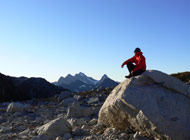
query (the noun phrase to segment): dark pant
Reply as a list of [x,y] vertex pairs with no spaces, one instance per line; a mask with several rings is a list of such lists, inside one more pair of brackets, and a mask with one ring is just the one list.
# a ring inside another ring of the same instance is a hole
[[131,76],[136,76],[141,74],[146,71],[143,70],[138,70],[132,73],[130,72],[135,69],[135,65],[130,62],[128,62],[127,65],[127,67]]

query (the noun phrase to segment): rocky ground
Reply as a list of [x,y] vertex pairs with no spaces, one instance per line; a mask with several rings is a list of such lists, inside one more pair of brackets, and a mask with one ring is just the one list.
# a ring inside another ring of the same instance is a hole
[[0,103],[0,140],[152,140],[152,138],[148,138],[142,134],[136,131],[132,128],[128,128],[124,130],[120,130],[113,128],[107,128],[101,125],[97,125],[98,119],[98,115],[99,111],[105,100],[112,90],[114,88],[108,88],[103,90],[93,90],[88,92],[84,92],[73,94],[66,94],[58,95],[54,97],[45,99],[35,99],[23,102],[9,103]]

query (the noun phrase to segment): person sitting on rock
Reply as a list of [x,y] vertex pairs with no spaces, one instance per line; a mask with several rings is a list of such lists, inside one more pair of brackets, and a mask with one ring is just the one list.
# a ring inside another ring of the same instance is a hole
[[[130,77],[139,75],[146,71],[146,64],[145,57],[141,54],[143,54],[140,49],[141,48],[136,48],[134,51],[135,55],[131,58],[125,61],[121,66],[123,69],[124,65],[127,65],[127,67],[129,71],[130,74],[127,76],[124,77],[129,78],[130,78]],[[133,64],[134,62],[135,64],[135,65]]]

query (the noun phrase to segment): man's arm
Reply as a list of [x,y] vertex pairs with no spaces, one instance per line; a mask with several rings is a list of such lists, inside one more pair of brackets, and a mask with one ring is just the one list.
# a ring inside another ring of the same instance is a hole
[[125,65],[129,62],[134,63],[135,61],[135,56],[133,56],[133,57],[129,59],[124,62],[123,63],[121,66],[123,69],[124,65]]

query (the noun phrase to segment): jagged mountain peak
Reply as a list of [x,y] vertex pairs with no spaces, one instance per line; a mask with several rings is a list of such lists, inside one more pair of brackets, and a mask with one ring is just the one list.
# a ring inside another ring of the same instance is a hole
[[105,74],[104,74],[101,79],[105,79],[110,78]]
[[80,77],[78,76],[83,77],[87,77],[84,73],[80,72],[74,75],[76,76],[75,77],[77,76]]
[[79,75],[82,76],[86,76],[84,73],[80,72]]
[[119,82],[116,82],[108,77],[105,73],[100,80],[98,82],[96,86],[96,88],[100,88],[113,87],[119,84],[117,83]]
[[61,86],[65,88],[67,88],[71,90],[75,91],[90,90],[96,87],[112,87],[118,84],[118,83],[112,80],[105,74],[102,76],[100,80],[96,80],[91,77],[86,76],[84,73],[80,72],[78,73],[73,76],[70,74],[68,74],[64,79],[64,77],[57,82],[56,85]]
[[105,74],[104,74],[99,81],[99,83],[100,83],[107,79],[111,79]]
[[[67,77],[74,77],[71,74],[69,74],[65,77],[66,79]],[[64,78],[64,77],[63,77]]]

